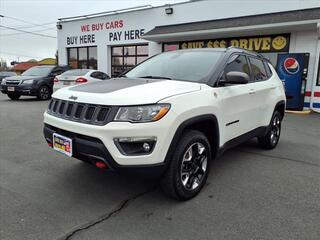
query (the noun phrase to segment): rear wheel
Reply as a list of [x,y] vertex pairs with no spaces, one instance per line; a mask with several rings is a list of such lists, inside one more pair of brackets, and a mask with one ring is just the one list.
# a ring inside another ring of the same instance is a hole
[[269,129],[266,135],[263,137],[258,138],[259,144],[260,144],[262,148],[268,149],[272,149],[276,147],[279,141],[281,132],[281,125],[282,117],[280,113],[281,112],[275,111],[273,114],[269,127]]
[[9,93],[7,94],[10,99],[13,100],[17,100],[22,96],[20,94],[14,93]]
[[50,88],[48,86],[44,85],[40,87],[38,91],[38,96],[36,97],[40,100],[47,100],[51,98],[51,92],[52,92]]
[[190,130],[183,134],[172,157],[169,168],[161,182],[162,189],[170,196],[179,200],[187,200],[196,196],[200,191],[206,182],[209,172],[209,168],[211,156],[211,151],[209,142],[205,135],[202,132]]

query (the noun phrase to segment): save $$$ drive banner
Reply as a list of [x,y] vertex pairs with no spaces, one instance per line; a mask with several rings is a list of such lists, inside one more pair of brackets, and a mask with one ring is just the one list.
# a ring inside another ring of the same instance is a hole
[[202,48],[226,48],[232,46],[254,51],[259,52],[289,52],[290,34],[276,34],[278,35],[258,36],[247,37],[225,38],[219,39],[201,40],[193,41],[179,42],[179,49]]

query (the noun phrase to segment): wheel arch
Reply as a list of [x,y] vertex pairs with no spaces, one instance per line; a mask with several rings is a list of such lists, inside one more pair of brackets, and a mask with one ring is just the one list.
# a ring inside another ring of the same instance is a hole
[[218,121],[216,116],[212,114],[205,114],[207,115],[202,115],[190,118],[181,123],[177,129],[172,140],[169,148],[166,155],[165,161],[167,164],[170,160],[177,144],[182,135],[184,131],[189,130],[197,130],[205,134],[209,141],[211,146],[212,154],[212,159],[215,159],[218,153],[220,141],[220,135]]
[[279,111],[281,115],[281,119],[285,118],[284,117],[285,111],[285,107],[286,105],[284,100],[280,101],[276,104],[276,105],[274,109],[274,111]]

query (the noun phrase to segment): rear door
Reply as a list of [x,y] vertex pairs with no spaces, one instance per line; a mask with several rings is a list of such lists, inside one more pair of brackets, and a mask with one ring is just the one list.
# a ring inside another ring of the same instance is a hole
[[271,70],[266,68],[268,67],[262,59],[253,56],[249,56],[248,58],[251,66],[252,82],[250,85],[250,92],[252,100],[255,104],[256,111],[254,113],[255,120],[256,124],[255,128],[265,126],[267,121],[268,124],[271,118],[270,109],[274,108],[273,104],[275,103],[273,99],[276,94],[275,93],[277,87],[273,82],[271,78]]
[[[223,134],[224,136],[224,143],[249,131],[255,127],[253,123],[255,116],[255,104],[252,100],[252,95],[250,94],[251,84],[249,83],[247,84],[236,84],[221,86],[219,87],[219,91],[221,95],[222,99],[221,103],[222,103],[221,109],[222,115],[221,119],[225,130]],[[248,61],[245,55],[237,54],[231,56],[228,60],[221,78],[225,79],[226,73],[233,71],[242,72],[248,74],[250,77],[250,69]]]

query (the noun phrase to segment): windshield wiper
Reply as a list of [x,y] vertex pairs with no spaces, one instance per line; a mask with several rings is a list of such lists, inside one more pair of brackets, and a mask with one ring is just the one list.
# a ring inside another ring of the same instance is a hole
[[155,79],[161,79],[172,80],[172,79],[168,77],[154,76],[150,76],[152,75],[148,76],[143,76],[138,78],[142,78]]

